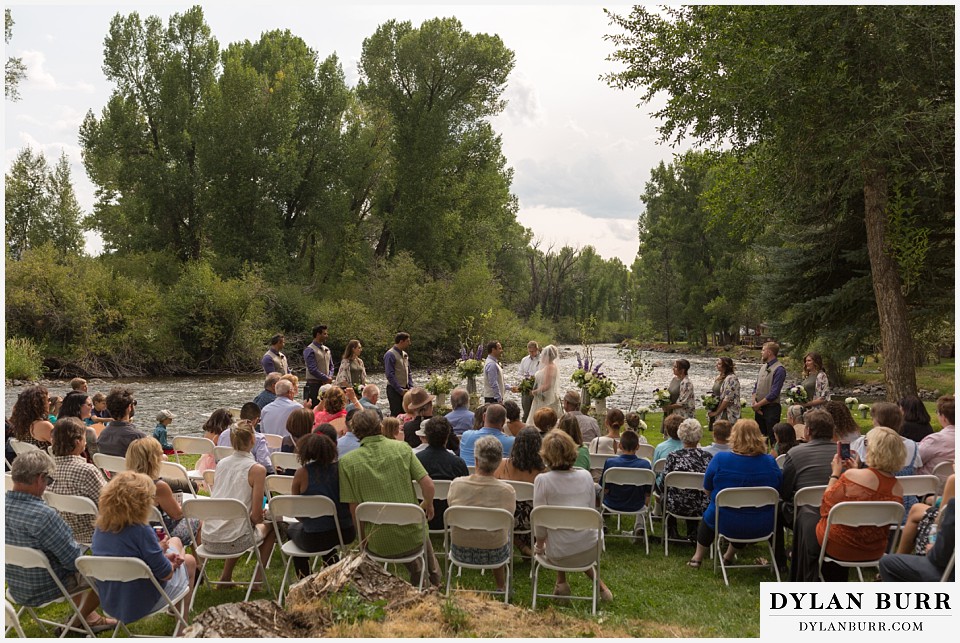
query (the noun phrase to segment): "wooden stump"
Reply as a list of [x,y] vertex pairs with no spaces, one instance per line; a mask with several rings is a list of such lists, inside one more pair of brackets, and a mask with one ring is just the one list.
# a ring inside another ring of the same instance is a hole
[[285,612],[276,602],[261,599],[256,601],[223,604],[208,608],[194,619],[193,623],[181,635],[187,638],[290,638],[313,637],[320,633],[303,615]]

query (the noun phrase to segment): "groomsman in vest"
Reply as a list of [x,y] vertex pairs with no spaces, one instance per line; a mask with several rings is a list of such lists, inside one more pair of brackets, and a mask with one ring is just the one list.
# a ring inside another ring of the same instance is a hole
[[755,413],[755,418],[763,435],[772,440],[773,426],[780,421],[781,413],[781,407],[780,400],[781,390],[786,378],[786,368],[778,361],[779,345],[773,342],[763,344],[761,356],[764,363],[760,368],[754,389],[752,407]]
[[266,375],[275,372],[285,375],[290,373],[286,356],[281,352],[285,343],[284,335],[278,334],[272,337],[270,341],[270,347],[261,360],[261,364]]
[[398,332],[395,337],[395,345],[384,354],[384,365],[387,382],[387,393],[391,415],[395,417],[404,412],[403,405],[403,395],[414,386],[409,365],[409,358],[406,350],[411,344],[411,339],[409,334],[405,332]]
[[484,398],[484,403],[489,404],[493,403],[502,404],[504,392],[505,392],[503,374],[499,361],[503,351],[502,346],[498,341],[490,341],[485,347],[487,355],[483,370],[484,380],[483,384]]
[[313,341],[303,350],[303,356],[306,367],[306,382],[304,388],[304,399],[310,399],[315,408],[319,402],[319,391],[321,386],[332,382],[332,362],[330,350],[325,346],[325,342],[328,337],[328,329],[327,325],[319,324],[312,329]]

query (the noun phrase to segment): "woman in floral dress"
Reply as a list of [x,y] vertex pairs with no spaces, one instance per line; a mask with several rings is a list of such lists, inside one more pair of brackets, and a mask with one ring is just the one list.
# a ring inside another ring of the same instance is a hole
[[[699,448],[702,435],[702,427],[696,419],[685,419],[677,430],[678,436],[684,447],[667,455],[663,472],[657,475],[655,485],[658,493],[662,494],[664,489],[664,481],[667,474],[675,471],[704,473],[713,455]],[[693,489],[671,490],[665,501],[666,512],[689,516],[701,516],[709,504],[709,497],[705,491]],[[679,538],[675,518],[667,517],[667,532],[671,539]],[[692,540],[696,534],[697,520],[689,520],[687,524],[687,538]]]
[[717,362],[718,376],[714,384],[715,396],[719,401],[718,408],[708,412],[708,416],[713,420],[722,419],[734,424],[740,419],[741,408],[740,399],[740,382],[734,371],[734,364],[732,359],[728,357],[720,357]]
[[[693,386],[688,376],[690,365],[689,361],[685,359],[677,359],[673,366],[674,379],[670,384],[671,398],[671,403],[663,407],[664,415],[676,414],[686,419],[695,417],[695,399]],[[676,389],[677,395],[674,399],[674,389]]]
[[828,377],[826,375],[821,355],[815,352],[809,352],[804,357],[804,379],[801,384],[806,392],[808,401],[802,405],[808,410],[830,401]]

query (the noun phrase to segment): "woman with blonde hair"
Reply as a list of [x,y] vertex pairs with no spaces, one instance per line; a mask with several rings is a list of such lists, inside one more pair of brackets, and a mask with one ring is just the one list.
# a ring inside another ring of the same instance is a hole
[[363,360],[359,357],[363,348],[361,342],[356,339],[351,339],[347,344],[345,348],[335,381],[336,385],[344,389],[351,388],[360,395],[363,388],[366,384],[367,377]]
[[[147,564],[167,595],[172,599],[188,590],[184,603],[184,616],[190,600],[197,564],[193,556],[186,554],[182,541],[176,537],[158,539],[149,522],[157,490],[148,475],[131,471],[117,473],[102,492],[92,545],[93,555],[100,556],[133,557],[142,560]],[[126,582],[100,581],[97,586],[103,609],[123,622],[132,622],[164,607],[166,600],[147,579]]]
[[167,532],[185,542],[191,542],[194,536],[199,536],[200,521],[193,519],[185,519],[180,505],[177,501],[169,484],[160,478],[160,471],[163,454],[160,442],[151,436],[136,440],[129,445],[126,456],[126,466],[128,470],[147,475],[154,482],[156,491],[155,502],[161,513]]
[[[774,458],[768,454],[766,441],[755,420],[741,419],[733,425],[729,442],[731,451],[716,453],[711,459],[704,476],[704,489],[710,493],[710,501],[698,528],[696,551],[687,566],[699,568],[706,553],[714,541],[717,518],[716,496],[722,490],[728,488],[766,486],[779,490],[782,482],[782,473]],[[760,508],[724,509],[722,513],[725,536],[748,539],[773,532],[776,506]],[[745,546],[729,543],[723,559],[728,562],[732,561],[735,551]]]
[[[545,505],[596,508],[596,493],[593,478],[589,471],[573,468],[577,455],[577,446],[571,437],[562,431],[550,431],[542,438],[541,457],[549,470],[537,476],[534,481],[534,508]],[[546,557],[557,565],[571,567],[589,564],[594,558],[597,541],[601,536],[596,530],[549,530],[539,527],[534,534],[536,554]],[[554,595],[567,596],[571,591],[564,571],[558,571]],[[613,600],[612,591],[598,578],[600,599],[608,602]],[[587,571],[586,575],[593,580],[593,571]]]
[[[246,506],[253,529],[254,538],[259,545],[261,557],[265,563],[275,541],[274,532],[265,521],[263,505],[266,471],[264,466],[256,462],[251,451],[254,445],[254,433],[249,421],[242,420],[230,431],[231,445],[234,449],[233,454],[218,461],[211,498],[230,498],[238,500]],[[203,523],[202,532],[205,547],[213,553],[222,554],[238,554],[247,550],[255,544],[242,524],[221,520],[208,520]],[[220,582],[230,584],[237,557],[225,560]],[[262,581],[262,571],[258,570],[258,581]]]

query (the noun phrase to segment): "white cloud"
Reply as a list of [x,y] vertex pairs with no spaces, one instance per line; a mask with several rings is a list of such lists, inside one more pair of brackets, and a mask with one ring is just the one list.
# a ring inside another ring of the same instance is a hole
[[95,90],[92,84],[84,82],[66,83],[60,82],[49,72],[45,69],[46,57],[42,51],[24,50],[19,55],[26,68],[26,78],[24,85],[31,88],[46,91],[80,91],[86,93],[91,93]]
[[533,82],[522,72],[515,72],[511,78],[506,89],[503,94],[503,98],[508,102],[504,113],[514,124],[529,125],[542,122],[543,110],[537,90]]
[[541,249],[545,249],[552,244],[556,250],[565,245],[576,247],[593,246],[599,255],[607,259],[616,257],[629,267],[636,256],[638,245],[637,219],[597,219],[586,215],[574,208],[526,207],[521,205],[518,215],[519,222],[533,231],[535,238],[541,240]]

